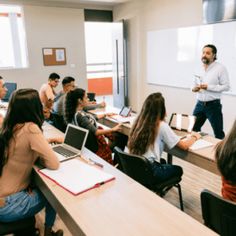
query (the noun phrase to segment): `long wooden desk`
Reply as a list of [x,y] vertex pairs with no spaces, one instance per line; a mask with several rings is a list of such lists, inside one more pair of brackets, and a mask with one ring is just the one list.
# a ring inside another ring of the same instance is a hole
[[[209,147],[192,151],[193,150],[185,151],[184,151],[178,148],[177,147],[170,150],[166,148],[165,151],[167,152],[168,156],[168,162],[171,163],[172,161],[172,156],[175,156],[191,163],[198,166],[211,172],[219,175],[219,172],[216,165],[214,155],[215,150],[215,146],[210,146],[212,147]],[[108,117],[105,118],[100,120],[101,123],[109,127],[113,127],[118,123],[114,120]],[[94,114],[104,112],[108,112],[112,111],[117,112],[120,110],[116,108],[106,107],[108,108],[89,111]],[[126,135],[129,135],[131,125],[127,123],[128,124],[122,124],[122,128],[121,132]],[[209,136],[206,136],[202,138],[215,144],[220,141],[219,140],[213,137]]]
[[[104,171],[114,175],[116,179],[98,188],[89,191],[77,196],[72,195],[56,184],[49,179],[43,176],[36,171],[35,178],[36,183],[56,210],[70,231],[73,236],[82,235],[100,235],[104,236],[109,235],[136,235],[169,235],[175,236],[192,235],[216,235],[215,233],[177,208],[173,206],[158,196],[130,178],[85,148],[83,155],[88,156],[104,165]],[[60,131],[49,125],[45,125],[44,132],[46,137],[53,137],[63,135]]]

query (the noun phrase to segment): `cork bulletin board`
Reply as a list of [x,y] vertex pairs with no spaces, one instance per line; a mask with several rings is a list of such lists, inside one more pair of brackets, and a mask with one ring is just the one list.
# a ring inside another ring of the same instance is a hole
[[65,48],[44,48],[42,49],[43,57],[43,61],[45,66],[63,65],[66,65],[66,52]]

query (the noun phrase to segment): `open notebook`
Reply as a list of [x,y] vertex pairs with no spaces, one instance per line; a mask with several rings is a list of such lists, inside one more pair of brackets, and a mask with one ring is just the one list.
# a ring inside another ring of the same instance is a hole
[[198,140],[192,145],[191,145],[189,149],[192,150],[196,150],[209,147],[214,145],[216,145],[208,141],[201,139],[200,139]]
[[97,168],[89,165],[77,159],[73,159],[68,161],[60,163],[60,168],[57,170],[50,170],[46,168],[39,170],[38,171],[59,185],[63,188],[68,191],[74,195],[80,194],[89,190],[100,186],[106,183],[115,179],[113,175],[106,173],[104,171]]

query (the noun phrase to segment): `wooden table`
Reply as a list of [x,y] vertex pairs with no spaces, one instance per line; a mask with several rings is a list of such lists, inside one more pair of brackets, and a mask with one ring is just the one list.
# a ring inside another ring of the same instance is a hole
[[[120,109],[118,108],[108,106],[108,107],[98,109],[94,110],[89,110],[89,113],[93,114],[114,113],[119,114]],[[113,127],[117,125],[117,121],[113,119],[108,116],[105,117],[107,118],[100,119],[99,122],[100,123],[104,125],[109,127]],[[130,131],[131,125],[132,124],[127,123],[123,123],[122,126],[122,128],[120,132],[128,136]],[[133,113],[130,114],[133,116],[135,116],[135,114]]]
[[[219,175],[219,172],[217,168],[214,156],[215,149],[215,145],[213,145],[213,146],[205,148],[192,151],[193,150],[185,151],[184,151],[176,147],[170,150],[166,148],[165,149],[168,155],[168,162],[172,164],[172,157],[175,156],[191,163],[198,166],[211,172]],[[100,122],[108,127],[112,127],[116,125],[117,123],[116,121],[111,119],[108,117],[105,118],[98,122]],[[108,107],[104,109],[100,109],[91,111],[91,113],[95,114],[97,113],[114,111],[115,112],[119,111],[119,109],[111,107]],[[130,124],[124,124],[123,123],[121,132],[126,135],[130,135],[129,134],[131,126]],[[213,137],[209,136],[206,136],[202,138],[215,144],[219,142],[219,140]],[[180,132],[176,132],[179,133],[180,135]]]
[[[214,232],[164,200],[101,159],[90,151],[85,149],[82,154],[91,158],[103,164],[104,166],[104,171],[115,176],[115,180],[77,196],[74,196],[59,186],[49,179],[43,176],[36,171],[35,178],[36,183],[52,205],[56,210],[63,221],[71,232],[73,236],[82,235],[100,235],[104,236],[109,235],[127,235],[131,236],[144,235],[170,235],[174,236],[193,235],[216,235]],[[53,127],[46,125],[44,131],[46,137],[60,136],[62,133]]]

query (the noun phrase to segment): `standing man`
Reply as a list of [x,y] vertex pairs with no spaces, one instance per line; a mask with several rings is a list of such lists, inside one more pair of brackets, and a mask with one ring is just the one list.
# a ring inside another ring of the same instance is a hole
[[193,86],[192,91],[197,93],[197,103],[194,109],[193,114],[196,118],[195,124],[193,128],[194,131],[201,131],[201,128],[207,119],[208,119],[213,129],[216,138],[223,139],[225,135],[223,129],[223,118],[221,100],[220,102],[222,91],[228,91],[230,88],[228,73],[225,67],[216,61],[217,57],[217,49],[213,44],[208,44],[203,47],[201,59],[203,63],[203,68],[202,75],[195,75],[194,88]]

